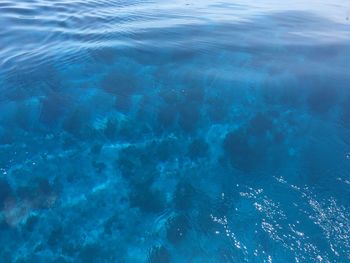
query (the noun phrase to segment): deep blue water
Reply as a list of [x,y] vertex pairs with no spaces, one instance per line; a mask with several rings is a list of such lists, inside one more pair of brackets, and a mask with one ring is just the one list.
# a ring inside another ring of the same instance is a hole
[[257,262],[350,262],[350,1],[259,1],[203,1],[65,0],[0,0],[0,262],[86,262],[155,263],[182,262],[186,263]]

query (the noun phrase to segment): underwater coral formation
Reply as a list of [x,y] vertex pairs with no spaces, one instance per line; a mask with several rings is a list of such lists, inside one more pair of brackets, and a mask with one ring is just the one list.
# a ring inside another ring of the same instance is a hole
[[[13,33],[2,32],[2,39],[19,31],[23,34],[20,42],[31,41],[30,49],[15,55],[3,57],[12,47],[0,49],[0,109],[0,262],[119,262],[123,263],[218,262],[346,262],[350,259],[350,214],[349,210],[350,154],[350,106],[349,73],[350,42],[336,42],[347,38],[348,27],[308,13],[294,11],[239,18],[246,6],[209,1],[212,12],[200,1],[178,5],[172,3],[125,1],[56,2],[34,1],[31,7],[20,7],[14,2],[0,4],[0,13],[10,13],[0,19],[0,25],[16,21],[20,24]],[[179,7],[180,16],[167,14],[168,7]],[[41,33],[50,25],[58,27],[45,37]],[[33,33],[40,20],[49,23]],[[344,35],[340,36],[332,31],[339,26]],[[41,7],[46,16],[36,13]],[[60,19],[51,20],[58,11]],[[198,16],[191,19],[192,11]]]

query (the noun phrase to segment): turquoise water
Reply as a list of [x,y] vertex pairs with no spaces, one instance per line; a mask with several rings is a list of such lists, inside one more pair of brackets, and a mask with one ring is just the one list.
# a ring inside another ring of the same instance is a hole
[[0,7],[0,262],[136,262],[160,263],[177,262],[193,263],[250,262],[350,262],[350,3],[346,1],[260,1],[191,1],[59,0],[1,0]]

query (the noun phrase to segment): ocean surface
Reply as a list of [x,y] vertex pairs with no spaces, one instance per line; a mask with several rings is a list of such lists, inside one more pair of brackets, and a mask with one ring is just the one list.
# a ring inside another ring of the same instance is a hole
[[309,262],[350,262],[350,2],[342,0],[279,1],[179,0],[170,1],[112,0],[0,0],[0,263],[88,262],[144,263]]

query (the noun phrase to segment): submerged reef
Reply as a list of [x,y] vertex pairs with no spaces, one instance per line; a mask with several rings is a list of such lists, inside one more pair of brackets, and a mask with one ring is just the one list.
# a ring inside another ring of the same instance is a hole
[[166,232],[166,237],[169,242],[175,245],[177,245],[177,244],[185,239],[190,227],[189,221],[188,221],[187,217],[183,214],[179,214],[172,217],[167,221]]
[[3,179],[0,179],[0,209],[3,209],[7,200],[11,198],[13,194],[12,191],[12,189],[8,182]]
[[[306,11],[275,12],[258,14],[267,3],[246,12],[244,5],[198,1],[194,4],[126,1],[89,1],[85,3],[31,3],[30,8],[14,1],[0,5],[6,24],[19,23],[15,28],[21,38],[18,42],[8,39],[15,46],[0,50],[0,154],[0,262],[68,262],[173,263],[194,262],[347,262],[350,258],[349,234],[350,230],[349,194],[350,170],[350,113],[349,44],[344,41],[348,27],[344,21],[335,23]],[[46,26],[32,32],[39,22],[44,9]],[[3,39],[15,34],[4,29]],[[3,56],[16,50],[20,53]],[[58,27],[46,32],[51,26]]]
[[165,198],[163,193],[158,190],[156,190],[148,189],[147,186],[139,185],[133,189],[130,198],[130,206],[133,207],[137,207],[142,211],[148,213],[158,213],[164,210],[166,206]]
[[170,263],[171,261],[171,256],[169,251],[163,246],[155,246],[153,247],[152,247],[149,254],[148,263]]
[[203,158],[207,156],[209,152],[209,144],[204,140],[206,139],[194,139],[189,146],[189,149],[188,154],[191,159],[194,159]]
[[175,208],[176,209],[180,211],[184,210],[190,210],[194,205],[195,190],[193,186],[191,184],[184,182],[180,182],[176,187],[176,188],[173,195],[173,200]]
[[226,153],[231,164],[238,169],[247,170],[253,169],[257,167],[264,157],[263,153],[263,149],[260,149],[255,146],[254,143],[249,140],[249,137],[246,136],[245,130],[239,130],[237,131],[233,131],[227,134],[225,138],[223,146]]

